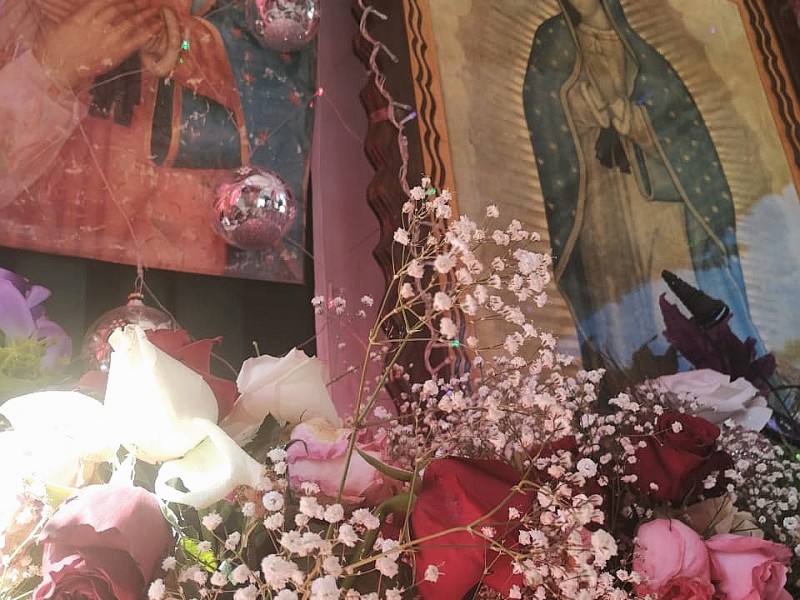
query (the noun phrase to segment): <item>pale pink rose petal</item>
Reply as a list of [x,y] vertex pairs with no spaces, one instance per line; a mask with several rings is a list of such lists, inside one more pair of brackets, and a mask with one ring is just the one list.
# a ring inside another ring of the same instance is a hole
[[634,570],[647,578],[646,589],[655,591],[659,590],[672,579],[679,576],[689,579],[697,579],[707,583],[710,579],[710,563],[708,553],[701,537],[693,530],[682,522],[674,519],[657,519],[641,525],[637,532],[637,542],[633,564]]
[[786,582],[787,567],[792,554],[790,549],[782,545],[756,538],[729,534],[721,534],[712,537],[705,542],[710,554],[713,574],[719,591],[726,593],[726,600],[790,600],[791,596],[783,588]]
[[[319,485],[321,493],[330,497],[337,497],[346,464],[346,455],[352,430],[335,427],[323,419],[314,418],[299,424],[293,429],[290,437],[293,442],[287,449],[287,458],[291,486],[296,489],[305,481],[313,482]],[[348,503],[358,503],[366,498],[377,500],[388,488],[382,475],[355,451],[348,465],[342,500]],[[385,436],[370,440],[362,434],[357,441],[357,448],[382,461],[386,460],[384,449]]]

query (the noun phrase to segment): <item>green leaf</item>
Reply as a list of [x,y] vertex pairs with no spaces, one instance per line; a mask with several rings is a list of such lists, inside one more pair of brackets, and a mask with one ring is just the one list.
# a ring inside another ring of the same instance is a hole
[[381,473],[396,480],[404,482],[410,482],[414,480],[415,472],[391,466],[383,462],[371,455],[363,451],[357,447],[355,447],[356,452],[371,466]]
[[68,498],[78,491],[77,488],[51,483],[45,483],[45,487],[48,500],[51,506],[55,508],[59,506]]
[[38,380],[42,376],[41,369],[41,363],[46,351],[46,342],[32,338],[11,339],[9,344],[0,347],[0,373],[10,378],[26,380]]
[[207,571],[212,573],[217,570],[218,562],[215,554],[210,550],[201,551],[199,547],[199,541],[189,537],[181,537],[178,543],[179,547],[183,549],[187,556],[193,559]]
[[375,511],[376,515],[382,519],[386,514],[393,513],[405,513],[407,510],[410,513],[416,503],[417,493],[411,489],[400,493],[386,500],[379,505]]

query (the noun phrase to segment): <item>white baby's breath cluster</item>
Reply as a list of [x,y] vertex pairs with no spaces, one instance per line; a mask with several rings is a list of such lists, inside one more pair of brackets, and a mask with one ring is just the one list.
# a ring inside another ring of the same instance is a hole
[[[463,215],[454,220],[448,191],[437,191],[424,179],[403,207],[404,224],[395,231],[394,241],[402,247],[393,281],[396,303],[381,314],[404,316],[405,334],[428,339],[428,380],[413,380],[410,373],[399,371],[407,385],[399,406],[399,421],[390,431],[396,461],[413,471],[432,459],[449,456],[499,459],[516,467],[524,476],[519,490],[536,499],[528,513],[507,515],[508,521],[479,530],[496,551],[511,558],[514,571],[523,576],[524,588],[512,588],[510,598],[626,598],[634,576],[622,568],[609,569],[618,554],[615,540],[604,528],[603,497],[587,491],[587,485],[597,472],[587,460],[577,465],[575,449],[559,447],[575,432],[575,408],[595,402],[600,373],[570,373],[571,358],[559,353],[554,335],[535,326],[536,311],[546,305],[552,260],[548,254],[536,251],[540,237],[515,221],[500,226],[498,207],[490,205],[480,224]],[[457,353],[462,345],[470,348],[473,370],[459,375],[438,376],[432,353]],[[480,326],[492,321],[502,323],[503,336],[499,342],[485,344],[478,337]],[[515,543],[501,542],[510,524],[519,530]]]
[[[501,515],[497,526],[481,528],[479,535],[492,542],[499,553],[509,557],[514,572],[521,575],[523,584],[512,586],[508,598],[597,598],[618,599],[629,598],[629,593],[622,588],[624,584],[638,581],[637,576],[625,570],[607,568],[617,558],[618,550],[614,537],[600,525],[604,525],[603,498],[596,494],[588,495],[579,489],[577,480],[568,476],[563,480],[550,480],[546,483],[525,482],[518,487],[535,499],[530,510],[523,514],[511,507],[506,515]],[[511,526],[516,527],[516,538],[509,541],[507,532]]]
[[[392,431],[398,455],[497,457],[508,460],[525,454],[527,448],[570,434],[572,417],[569,399],[576,389],[562,371],[572,360],[558,352],[554,335],[535,326],[536,311],[547,303],[546,288],[550,282],[551,256],[537,250],[540,237],[515,220],[501,225],[498,207],[489,205],[480,224],[465,215],[453,218],[450,192],[433,189],[428,179],[412,189],[403,210],[404,224],[395,231],[394,240],[401,246],[396,273],[391,283],[398,303],[384,311],[388,318],[404,316],[409,336],[429,337],[426,368],[433,375],[426,381],[412,381],[407,373],[407,401],[399,407],[404,421]],[[474,371],[453,377],[449,368],[446,377],[439,377],[433,355],[455,353],[467,346]],[[482,342],[479,329],[491,322],[501,322],[502,338],[490,342]]]
[[782,543],[794,549],[796,558],[800,555],[800,465],[797,456],[787,448],[772,443],[761,434],[743,428],[731,422],[723,424],[720,440],[733,459],[735,467],[730,474],[731,479],[730,490],[737,506],[753,516],[757,525],[769,539]]
[[17,501],[11,506],[0,506],[0,562],[0,597],[25,586],[26,582],[32,581],[39,576],[41,571],[36,552],[37,537],[52,512],[45,486],[39,481],[29,481],[21,484],[15,495]]
[[528,305],[543,306],[547,301],[546,285],[550,282],[551,256],[533,249],[540,240],[538,233],[527,231],[519,221],[513,220],[503,226],[498,223],[499,211],[495,205],[489,205],[481,224],[464,215],[452,220],[451,194],[446,190],[439,192],[423,179],[423,185],[412,188],[409,201],[403,206],[403,223],[394,233],[394,241],[402,247],[396,271],[390,286],[395,288],[398,306],[388,312],[409,311],[443,340],[458,340],[476,351],[486,350],[475,337],[462,334],[458,326],[461,319],[454,318],[454,311],[463,314],[467,321],[488,320],[502,320],[516,327],[504,342],[510,355],[516,355],[525,342],[542,334],[527,319]]
[[[178,542],[176,554],[166,559],[162,565],[162,576],[152,583],[149,590],[149,600],[210,598],[297,600],[301,598],[320,600],[371,598],[390,598],[402,590],[398,581],[400,550],[393,550],[399,543],[376,535],[382,521],[367,508],[346,509],[339,503],[323,503],[318,499],[319,487],[312,482],[303,483],[301,494],[291,494],[286,477],[285,453],[280,447],[270,451],[271,467],[258,489],[240,488],[233,505],[226,505],[226,515],[213,509],[201,517],[196,537],[188,535]],[[375,573],[378,578],[377,590],[373,595],[344,590],[344,581],[355,572],[350,565],[358,551],[372,558],[362,562],[369,566],[360,573]]]

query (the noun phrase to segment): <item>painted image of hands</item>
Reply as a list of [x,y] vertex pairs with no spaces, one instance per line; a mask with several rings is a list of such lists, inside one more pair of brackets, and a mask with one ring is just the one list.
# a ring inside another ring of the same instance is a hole
[[33,53],[57,85],[79,92],[88,88],[94,78],[114,68],[132,54],[152,44],[160,35],[169,40],[164,11],[159,7],[151,6],[147,0],[92,0],[80,6],[73,0],[38,0],[43,14],[51,22],[45,24],[33,47]]

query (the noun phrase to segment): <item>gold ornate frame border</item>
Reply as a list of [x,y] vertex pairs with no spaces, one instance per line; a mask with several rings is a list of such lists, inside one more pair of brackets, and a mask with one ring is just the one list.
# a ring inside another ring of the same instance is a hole
[[734,0],[739,6],[742,18],[772,111],[792,173],[796,187],[800,179],[800,105],[798,94],[798,82],[792,81],[785,56],[779,44],[775,25],[767,9],[768,0]]

